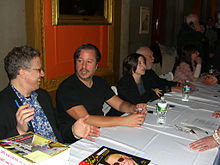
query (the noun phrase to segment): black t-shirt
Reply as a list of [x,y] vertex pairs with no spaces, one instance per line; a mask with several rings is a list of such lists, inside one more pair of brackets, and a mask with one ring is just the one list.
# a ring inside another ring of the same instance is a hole
[[75,73],[68,78],[62,82],[57,91],[57,106],[59,111],[66,111],[71,108],[75,106],[82,105],[86,108],[87,112],[91,115],[103,115],[102,109],[103,103],[111,98],[115,95],[111,88],[105,80],[100,77],[96,76],[93,76],[93,84],[91,88],[89,88],[79,80]]
[[74,142],[74,138],[72,132],[72,126],[75,122],[75,120],[71,116],[66,113],[67,110],[75,106],[82,105],[86,108],[87,112],[91,115],[103,115],[102,107],[104,102],[113,97],[115,94],[105,80],[99,77],[95,76],[93,78],[93,87],[89,88],[81,82],[75,74],[73,74],[61,83],[57,91],[56,100],[57,107],[58,113],[58,121],[60,129],[65,136],[65,142],[70,143]]

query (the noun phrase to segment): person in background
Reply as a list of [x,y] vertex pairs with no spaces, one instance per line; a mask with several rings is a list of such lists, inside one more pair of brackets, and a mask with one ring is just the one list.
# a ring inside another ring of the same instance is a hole
[[119,81],[117,86],[118,92],[118,96],[124,100],[125,100],[133,104],[141,103],[145,103],[152,99],[152,97],[157,98],[158,98],[153,90],[151,89],[143,83],[143,77],[141,76],[145,75],[146,67],[146,60],[144,56],[140,54],[136,53],[132,53],[134,54],[129,55],[124,59],[123,64],[123,76]]
[[198,56],[199,54],[199,52],[197,48],[193,45],[188,45],[183,48],[183,50],[182,55],[180,60],[176,66],[177,66],[174,72],[174,81],[180,82],[183,83],[187,80],[193,82],[197,81],[200,75],[201,69],[201,65],[202,61],[200,57]]
[[[66,135],[61,133],[58,125],[57,125],[55,113],[50,97],[47,92],[39,87],[40,85],[41,79],[44,75],[41,64],[39,51],[31,47],[27,46],[22,46],[13,48],[4,59],[4,66],[8,76],[10,82],[7,87],[0,92],[1,115],[0,116],[0,139],[3,139],[22,134],[28,131],[32,131],[40,135],[53,140],[63,142],[67,142],[65,138]],[[85,116],[74,123],[73,122],[70,128],[73,142],[77,139],[73,136],[87,138],[90,140],[95,140],[90,136],[99,136],[99,129],[84,122],[89,116]]]
[[205,33],[205,37],[207,37],[209,43],[208,44],[209,48],[209,52],[213,53],[215,49],[215,42],[217,41],[218,37],[217,38],[217,33],[213,25],[214,21],[212,17],[208,17],[206,23],[205,30],[206,28]]
[[182,92],[182,90],[181,83],[176,82],[172,81],[169,81],[165,79],[160,78],[153,70],[152,67],[154,62],[154,58],[153,53],[150,48],[142,46],[138,49],[137,49],[136,53],[143,55],[146,59],[146,69],[145,73],[142,78],[143,78],[144,86],[146,86],[149,88],[150,88],[154,89],[158,96],[164,95],[162,94],[164,93],[173,91],[176,92]]
[[199,19],[200,19],[198,15],[191,13],[186,17],[186,21],[182,26],[178,34],[177,41],[177,52],[179,57],[178,61],[183,53],[183,51],[182,53],[184,47],[191,44],[195,45],[200,53],[200,56],[205,59],[207,55],[205,49],[206,45],[204,45],[204,33],[203,35],[204,29],[200,24]]
[[[123,76],[119,81],[117,85],[117,89],[118,95],[120,98],[133,104],[143,103],[147,103],[150,100],[158,98],[158,97],[154,91],[143,83],[142,77],[145,73],[146,69],[146,60],[144,56],[140,54],[135,53],[128,55],[123,61]],[[111,109],[107,114],[107,115],[112,116],[119,116],[123,114],[113,109]]]
[[[83,44],[75,51],[74,55],[75,69],[75,73],[62,82],[59,87],[57,91],[57,107],[60,113],[59,116],[64,128],[71,123],[80,118],[90,114],[86,121],[86,123],[99,127],[126,126],[135,127],[139,127],[144,122],[147,111],[146,110],[146,104],[140,104],[134,105],[122,100],[113,92],[111,88],[105,80],[98,76],[93,76],[98,66],[98,64],[101,58],[101,55],[97,47],[91,44]],[[104,101],[106,102],[115,109],[125,113],[129,113],[129,115],[121,117],[113,117],[103,116],[104,114],[102,110]],[[138,108],[142,108],[142,112],[137,114]]]

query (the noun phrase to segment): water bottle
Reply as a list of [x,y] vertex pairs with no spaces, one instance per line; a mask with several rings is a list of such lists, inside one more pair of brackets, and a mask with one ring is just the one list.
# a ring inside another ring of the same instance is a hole
[[183,86],[182,93],[182,101],[189,101],[189,97],[190,89],[189,81],[187,79]]
[[166,119],[167,107],[167,103],[164,98],[165,97],[161,97],[161,98],[157,105],[157,123],[161,124],[165,124],[166,123]]
[[215,66],[211,65],[209,70],[209,74],[212,75],[214,74],[214,67]]

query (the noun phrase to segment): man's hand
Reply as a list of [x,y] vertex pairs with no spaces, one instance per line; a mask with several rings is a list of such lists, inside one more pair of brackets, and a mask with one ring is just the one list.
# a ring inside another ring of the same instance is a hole
[[[135,108],[135,112],[144,114],[145,116],[147,112],[146,104],[144,103],[140,103],[138,104],[137,104]],[[139,109],[140,108],[143,110],[139,111]]]
[[205,137],[190,144],[190,148],[194,150],[197,150],[201,152],[202,151],[208,150],[214,148],[218,146],[218,143],[216,142],[212,136],[207,136],[209,137]]
[[146,114],[140,113],[134,112],[136,113],[131,114],[127,116],[122,117],[123,122],[123,126],[124,125],[131,127],[139,127],[143,124],[145,120]]
[[211,115],[216,118],[220,118],[220,111],[216,111]]
[[79,119],[74,123],[72,127],[72,131],[74,135],[82,138],[86,138],[91,141],[95,141],[94,140],[91,136],[96,137],[98,137],[100,133],[99,130],[99,128],[88,124],[84,121],[90,116],[88,115],[87,115],[84,117]]
[[27,108],[31,105],[27,104],[24,104],[26,105],[23,105],[19,107],[17,112],[16,113],[17,124],[16,128],[18,132],[20,135],[24,133],[28,130],[28,126],[27,123],[31,121],[34,117],[34,108]]
[[216,84],[218,81],[216,77],[208,74],[204,75],[202,77],[202,83],[205,83],[203,84],[209,85]]

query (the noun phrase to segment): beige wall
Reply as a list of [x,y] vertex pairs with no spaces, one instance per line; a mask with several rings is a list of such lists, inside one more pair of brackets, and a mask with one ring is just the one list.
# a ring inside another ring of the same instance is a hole
[[151,22],[150,25],[150,30],[149,34],[139,34],[139,30],[140,12],[140,6],[148,7],[151,11],[150,16],[152,20],[152,17],[153,0],[122,0],[122,4],[121,21],[121,34],[120,53],[120,62],[119,77],[123,76],[122,75],[122,63],[124,58],[129,54],[133,53],[141,46],[148,46],[150,45],[151,33]]
[[121,33],[120,50],[120,60],[119,73],[119,77],[121,77],[122,73],[122,66],[123,60],[128,54],[129,34],[128,36],[129,32],[129,26],[130,10],[130,0],[122,0],[122,4],[121,19]]
[[26,44],[25,15],[25,0],[1,0],[0,3],[0,25],[1,23],[0,30],[0,90],[1,90],[7,85],[8,81],[8,79],[4,69],[4,58],[7,54],[14,46],[18,46]]

